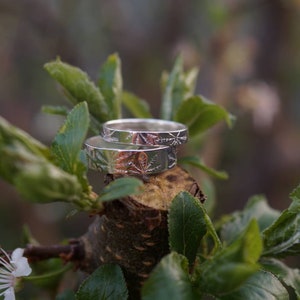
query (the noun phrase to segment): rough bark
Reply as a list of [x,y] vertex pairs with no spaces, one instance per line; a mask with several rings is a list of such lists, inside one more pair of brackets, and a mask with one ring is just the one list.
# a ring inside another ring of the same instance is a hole
[[[81,239],[85,252],[84,264],[79,267],[90,273],[102,264],[111,263],[116,263],[122,267],[128,287],[130,299],[139,299],[141,286],[146,279],[153,268],[163,256],[169,252],[167,215],[168,209],[173,198],[181,191],[188,191],[193,195],[199,198],[199,201],[203,202],[205,198],[198,185],[194,179],[185,171],[179,167],[175,168],[154,176],[150,176],[145,184],[143,193],[130,197],[105,203],[105,208],[101,216],[98,216],[87,232]],[[109,180],[114,180],[113,176],[110,176]]]

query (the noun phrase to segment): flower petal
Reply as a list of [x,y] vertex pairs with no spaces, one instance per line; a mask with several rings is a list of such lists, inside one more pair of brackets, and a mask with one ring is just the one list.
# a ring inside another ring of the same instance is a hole
[[11,286],[10,288],[6,290],[3,294],[4,296],[4,300],[15,300],[15,295],[14,290]]
[[27,258],[23,257],[16,262],[18,263],[14,263],[15,265],[15,269],[12,273],[15,277],[19,277],[28,276],[32,271],[31,267],[29,266]]
[[18,260],[22,258],[24,253],[24,249],[20,248],[18,248],[14,250],[11,255],[11,261],[15,263],[17,263]]
[[16,277],[28,276],[31,272],[32,270],[29,265],[28,262],[27,258],[23,257],[24,251],[24,249],[20,248],[18,248],[14,250],[11,256],[11,261],[9,262],[15,266],[14,271],[12,271],[12,274]]

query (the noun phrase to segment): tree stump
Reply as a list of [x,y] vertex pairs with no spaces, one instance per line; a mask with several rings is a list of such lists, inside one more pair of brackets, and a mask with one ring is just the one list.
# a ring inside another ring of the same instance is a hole
[[[128,286],[129,294],[129,299],[140,299],[140,292],[142,284],[148,277],[150,272],[163,256],[169,253],[167,216],[169,207],[173,198],[181,191],[188,191],[202,202],[206,199],[195,180],[184,170],[178,166],[169,170],[159,174],[150,176],[144,186],[143,193],[105,203],[104,210],[91,225],[87,233],[80,239],[83,244],[85,251],[84,265],[80,268],[90,273],[102,264],[111,263],[116,263],[122,268]],[[108,175],[108,181],[114,180],[114,175]]]

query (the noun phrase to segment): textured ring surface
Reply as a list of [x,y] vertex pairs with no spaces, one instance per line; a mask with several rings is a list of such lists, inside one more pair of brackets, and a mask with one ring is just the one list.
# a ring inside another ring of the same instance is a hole
[[95,136],[86,140],[85,144],[86,148],[88,164],[89,168],[113,174],[136,175],[141,176],[159,173],[176,166],[176,152],[175,147],[147,145],[136,145],[125,143],[111,142],[106,140],[100,136]]
[[103,138],[108,141],[144,145],[166,145],[172,147],[176,147],[187,142],[188,138],[188,130],[185,125],[177,122],[155,119],[140,119],[121,119],[109,121],[103,124]]

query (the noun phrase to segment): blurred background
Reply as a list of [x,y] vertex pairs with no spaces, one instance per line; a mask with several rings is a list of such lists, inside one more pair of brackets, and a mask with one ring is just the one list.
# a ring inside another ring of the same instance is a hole
[[[0,114],[9,121],[49,145],[63,119],[41,113],[41,105],[62,105],[66,104],[54,81],[42,67],[45,63],[60,56],[62,60],[85,70],[93,80],[97,79],[99,68],[110,53],[118,52],[122,61],[124,88],[147,100],[155,117],[159,117],[157,108],[161,100],[160,77],[163,70],[170,70],[177,54],[182,53],[186,69],[197,65],[200,69],[196,92],[223,106],[237,117],[234,129],[228,129],[224,124],[209,131],[199,153],[208,166],[225,170],[229,173],[229,180],[213,180],[216,190],[216,216],[242,209],[249,197],[255,194],[265,194],[273,208],[284,209],[290,204],[288,194],[300,183],[300,101],[300,0],[294,0],[171,0],[132,1],[112,0],[108,1],[48,0],[0,0]],[[69,208],[62,205],[31,205],[24,201],[7,182],[0,181],[1,196],[0,223],[0,245],[6,249],[15,248],[20,244],[23,224],[27,224],[35,237],[43,244],[59,243],[63,238],[77,237],[84,233],[92,218],[84,214],[65,220]],[[199,173],[200,186],[205,176]]]

